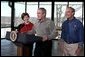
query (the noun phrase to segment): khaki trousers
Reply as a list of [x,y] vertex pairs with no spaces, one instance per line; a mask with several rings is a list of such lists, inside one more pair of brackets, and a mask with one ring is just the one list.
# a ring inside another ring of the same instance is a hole
[[75,53],[78,47],[78,43],[70,44],[69,44],[65,42],[63,42],[63,56],[77,56],[76,53]]

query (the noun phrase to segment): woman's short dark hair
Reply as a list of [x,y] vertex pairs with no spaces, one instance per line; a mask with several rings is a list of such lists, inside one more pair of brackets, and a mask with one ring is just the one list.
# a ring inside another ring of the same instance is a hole
[[22,13],[21,17],[23,21],[24,16],[26,16],[26,14],[29,18],[30,17],[28,13]]

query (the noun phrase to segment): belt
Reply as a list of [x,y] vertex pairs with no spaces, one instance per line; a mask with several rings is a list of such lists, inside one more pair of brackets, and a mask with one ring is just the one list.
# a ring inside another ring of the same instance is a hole
[[74,42],[75,41],[69,42],[70,41],[65,41],[66,43],[71,44],[78,43],[80,41],[76,41]]

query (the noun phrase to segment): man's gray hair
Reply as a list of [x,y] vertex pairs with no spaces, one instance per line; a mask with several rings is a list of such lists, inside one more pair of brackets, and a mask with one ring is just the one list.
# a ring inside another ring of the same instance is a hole
[[37,9],[42,10],[42,12],[46,14],[46,9],[44,8],[39,8]]

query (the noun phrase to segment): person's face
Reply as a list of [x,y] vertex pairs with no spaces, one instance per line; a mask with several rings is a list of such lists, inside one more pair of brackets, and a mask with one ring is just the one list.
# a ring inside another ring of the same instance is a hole
[[24,16],[23,20],[26,21],[30,20],[28,19],[30,18],[26,15],[27,16]]
[[37,18],[39,19],[43,19],[45,17],[45,13],[43,13],[43,11],[39,9],[37,11]]
[[70,18],[74,16],[74,12],[71,10],[73,9],[67,8],[65,14],[66,18]]

